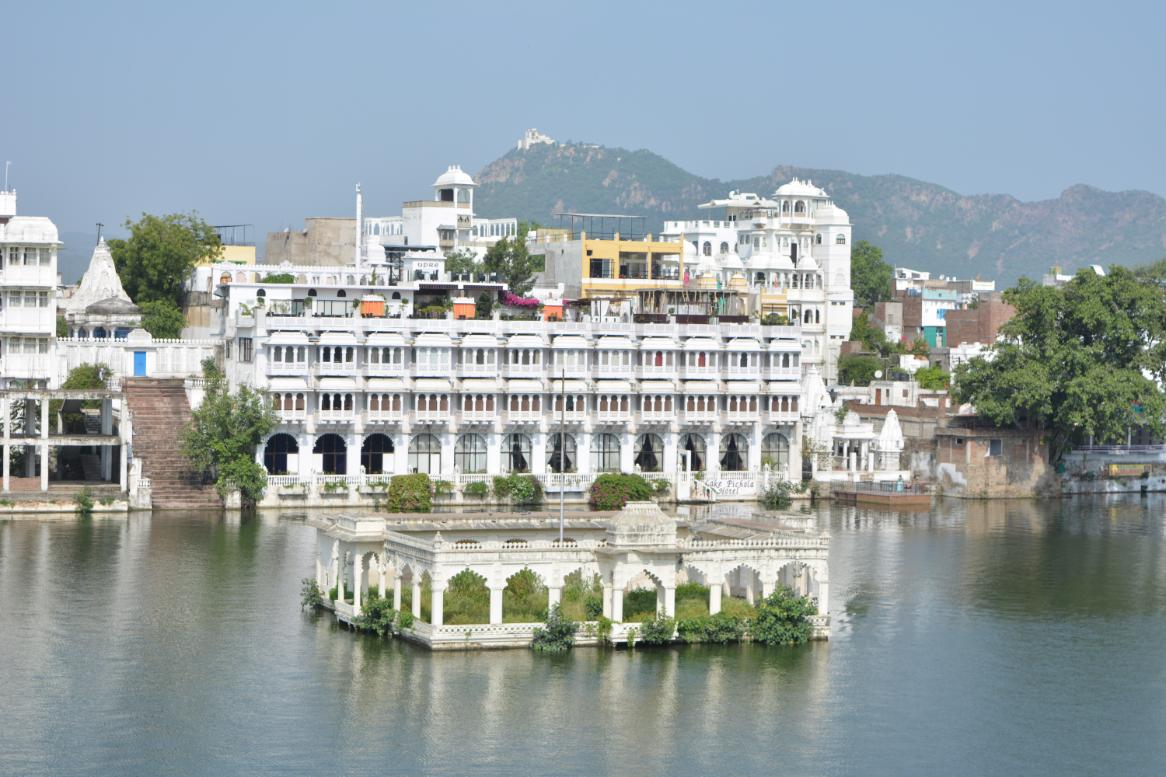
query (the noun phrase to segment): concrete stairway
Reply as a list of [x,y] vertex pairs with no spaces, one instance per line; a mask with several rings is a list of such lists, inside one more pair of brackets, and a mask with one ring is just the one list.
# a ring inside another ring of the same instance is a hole
[[125,378],[123,382],[123,390],[132,415],[133,433],[133,455],[142,460],[143,474],[151,480],[153,508],[158,509],[221,509],[222,503],[213,485],[202,485],[200,474],[194,471],[180,450],[180,433],[192,416],[182,379]]

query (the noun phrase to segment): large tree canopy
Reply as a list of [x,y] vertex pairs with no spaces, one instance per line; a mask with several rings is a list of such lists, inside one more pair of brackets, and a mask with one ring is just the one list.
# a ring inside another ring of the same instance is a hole
[[863,239],[853,245],[851,256],[851,284],[854,294],[856,306],[869,307],[880,301],[887,301],[893,299],[893,268],[883,258],[882,250]]
[[528,226],[524,223],[520,223],[515,238],[504,238],[496,243],[487,250],[483,262],[486,271],[497,273],[502,281],[508,284],[509,290],[517,296],[523,296],[532,288],[534,275],[538,268],[538,261],[529,255],[526,244]]
[[215,230],[195,213],[158,216],[143,214],[138,222],[126,221],[125,226],[130,232],[130,238],[109,240],[109,245],[118,274],[127,293],[136,304],[161,300],[169,301],[177,307],[181,305],[184,285],[195,265],[200,261],[216,257],[220,253],[221,243]]
[[1005,292],[1005,300],[1016,308],[1016,316],[1001,328],[1001,340],[993,345],[987,357],[976,358],[956,369],[954,394],[959,401],[974,404],[977,414],[997,424],[1047,432],[1052,460],[1058,460],[1073,439],[1090,439],[1100,443],[1125,441],[1130,428],[1141,427],[1158,436],[1166,429],[1166,396],[1163,391],[1166,320],[1166,298],[1160,286],[1140,282],[1131,271],[1115,266],[1105,277],[1084,269],[1062,288],[1040,286],[1027,279]]

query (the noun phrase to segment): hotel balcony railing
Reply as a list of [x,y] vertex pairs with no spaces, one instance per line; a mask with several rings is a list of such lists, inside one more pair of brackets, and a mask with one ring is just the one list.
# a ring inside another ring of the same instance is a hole
[[631,418],[631,414],[630,410],[609,410],[605,411],[597,411],[595,414],[596,421],[600,424],[606,424],[627,423]]
[[306,420],[307,416],[307,411],[303,409],[299,410],[286,410],[278,409],[274,412],[279,420],[285,422],[302,422]]
[[598,377],[631,377],[634,373],[635,367],[628,365],[595,365],[592,369],[592,374]]
[[746,367],[734,366],[725,367],[725,376],[731,379],[759,379],[762,373],[762,368],[759,366],[750,366]]
[[686,378],[695,378],[714,379],[720,376],[720,368],[717,366],[693,366],[689,365],[682,368],[682,375]]
[[801,373],[801,366],[781,367],[774,367],[772,366],[765,369],[765,374],[768,380],[790,380],[799,378]]
[[365,422],[371,424],[397,424],[401,422],[404,416],[403,412],[399,410],[380,410],[376,411],[368,411],[365,415]]
[[366,374],[374,376],[383,376],[387,375],[398,376],[402,376],[406,374],[408,368],[402,363],[387,363],[373,362],[364,364]]
[[499,365],[495,363],[480,364],[462,363],[457,366],[458,375],[472,375],[495,376],[499,374]]
[[273,362],[269,361],[267,372],[270,375],[289,375],[302,376],[308,374],[309,368],[307,362]]
[[413,413],[413,418],[416,423],[423,424],[434,424],[447,423],[451,417],[451,412],[448,410],[415,410]]
[[758,421],[760,417],[758,410],[734,410],[725,412],[724,417],[727,422],[731,424],[754,423]]
[[507,422],[514,424],[536,424],[540,422],[544,416],[543,411],[529,410],[510,410],[507,414]]
[[588,378],[591,374],[591,368],[586,366],[552,366],[547,366],[547,376],[553,378],[562,378],[565,372],[565,377],[569,379],[576,378]]
[[794,423],[799,419],[799,414],[796,409],[790,410],[778,410],[770,409],[767,414],[767,418],[772,421],[790,423]]
[[352,410],[319,410],[317,416],[320,423],[338,424],[353,423],[358,415]]
[[462,411],[460,414],[460,420],[463,424],[486,423],[493,423],[498,419],[499,415],[496,410],[475,410],[471,411]]
[[640,412],[640,419],[642,423],[657,424],[664,423],[668,423],[677,418],[677,413],[672,410],[646,410]]
[[357,363],[354,361],[350,362],[315,362],[313,371],[316,375],[355,375],[357,372]]
[[680,368],[675,365],[665,365],[661,366],[653,365],[643,365],[638,368],[639,376],[645,378],[674,378],[679,374]]
[[685,423],[694,424],[711,424],[717,421],[718,415],[717,410],[685,410],[683,416]]

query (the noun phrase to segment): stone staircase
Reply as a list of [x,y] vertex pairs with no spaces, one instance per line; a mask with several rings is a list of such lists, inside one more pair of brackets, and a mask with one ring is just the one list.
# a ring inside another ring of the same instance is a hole
[[180,450],[179,434],[192,416],[182,379],[125,378],[123,382],[124,395],[131,413],[133,429],[133,455],[142,461],[143,475],[150,479],[152,487],[152,504],[155,509],[222,509],[222,501],[212,484],[203,484],[200,474],[194,471]]

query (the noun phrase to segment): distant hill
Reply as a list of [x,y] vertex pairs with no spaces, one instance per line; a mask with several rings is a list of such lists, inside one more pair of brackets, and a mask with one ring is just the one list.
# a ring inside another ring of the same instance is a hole
[[698,203],[738,190],[767,194],[792,177],[808,178],[826,190],[850,215],[856,240],[865,239],[882,247],[889,262],[943,274],[995,278],[1007,286],[1023,275],[1038,278],[1055,264],[1069,270],[1093,263],[1138,265],[1166,256],[1166,199],[1145,191],[1106,192],[1086,185],[1072,186],[1055,199],[1025,203],[1009,195],[962,195],[938,185],[896,175],[864,176],[841,171],[779,165],[767,175],[741,180],[706,179],[688,172],[655,153],[575,143],[557,143],[510,151],[477,174],[476,212],[485,217],[513,216],[554,226],[556,212],[581,211],[646,216],[646,231],[657,232],[665,219],[699,217]]

